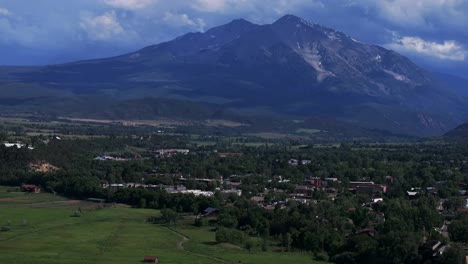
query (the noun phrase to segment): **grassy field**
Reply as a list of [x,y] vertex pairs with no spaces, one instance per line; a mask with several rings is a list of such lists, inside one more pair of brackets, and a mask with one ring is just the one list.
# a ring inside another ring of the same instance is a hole
[[[140,263],[145,255],[155,255],[161,258],[161,263],[263,263],[273,264],[293,261],[300,263],[317,263],[308,254],[288,253],[260,252],[256,247],[252,253],[231,244],[216,244],[214,232],[209,227],[197,228],[191,226],[192,220],[182,220],[173,231],[164,226],[146,223],[145,218],[159,214],[157,210],[135,209],[123,205],[103,206],[89,202],[65,199],[51,194],[28,194],[13,192],[11,188],[0,187],[0,227],[10,230],[0,232],[0,263],[37,264],[114,263]],[[81,217],[71,217],[79,207],[82,211]]]
[[315,134],[323,131],[315,129],[306,129],[302,128],[297,130],[296,129],[296,133],[305,134]]
[[[195,252],[203,252],[219,259],[230,260],[225,263],[254,263],[258,264],[283,263],[288,263],[289,260],[293,263],[313,263],[318,264],[323,262],[313,261],[312,257],[308,254],[296,253],[263,252],[260,249],[260,240],[256,241],[251,252],[237,246],[229,244],[217,244],[215,241],[215,233],[212,227],[195,227],[188,225],[182,225],[182,227],[178,227],[177,230],[191,239],[185,244],[185,249]],[[272,244],[271,249],[277,249]]]

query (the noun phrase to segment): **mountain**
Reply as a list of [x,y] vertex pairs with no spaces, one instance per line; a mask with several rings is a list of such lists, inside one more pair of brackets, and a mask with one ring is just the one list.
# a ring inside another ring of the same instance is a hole
[[164,98],[214,104],[243,113],[264,113],[306,118],[313,116],[368,128],[421,136],[441,134],[466,120],[468,109],[466,99],[458,96],[448,90],[444,81],[414,64],[407,58],[393,51],[359,42],[345,34],[320,25],[311,23],[293,15],[286,15],[272,24],[257,25],[241,19],[209,30],[203,33],[189,33],[167,42],[147,47],[135,52],[116,57],[40,67],[0,67],[1,88],[0,103],[8,104],[12,101],[19,105],[42,98],[61,98],[79,96],[103,97],[119,101],[139,99],[146,97]]
[[461,125],[452,130],[451,130],[445,134],[444,134],[443,138],[447,140],[463,141],[467,141],[468,139],[468,123],[465,123]]
[[468,80],[460,77],[448,74],[439,73],[435,73],[435,76],[439,78],[440,81],[444,82],[451,91],[453,93],[457,95],[458,96],[468,97]]

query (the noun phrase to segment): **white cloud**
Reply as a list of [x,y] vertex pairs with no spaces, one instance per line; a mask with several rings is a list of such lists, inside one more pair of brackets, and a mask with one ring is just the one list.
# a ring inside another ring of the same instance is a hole
[[129,9],[132,10],[141,9],[146,8],[156,3],[158,1],[156,0],[104,0],[104,3],[115,8]]
[[376,14],[385,20],[403,26],[408,26],[415,27],[424,26],[429,29],[436,24],[456,24],[460,25],[468,23],[468,15],[466,11],[468,7],[468,1],[464,0],[381,0],[356,0],[351,1],[352,5],[363,7],[367,12],[373,12],[368,8],[375,8]]
[[0,8],[0,15],[8,16],[12,14],[11,13],[8,9],[2,8]]
[[325,6],[321,1],[315,0],[280,0],[275,2],[271,5],[274,11],[277,15],[283,15],[289,13],[293,13],[306,9],[320,9],[325,7]]
[[460,61],[464,61],[466,56],[468,52],[463,46],[452,40],[447,40],[440,43],[431,41],[427,41],[419,37],[414,37],[406,36],[404,37],[395,37],[394,42],[385,46],[397,51],[405,53],[405,52],[421,54],[421,55],[433,57],[443,60]]
[[192,7],[200,11],[209,12],[220,12],[225,10],[228,4],[228,2],[232,2],[229,0],[196,0],[192,5]]
[[103,15],[92,17],[83,17],[80,24],[81,28],[86,32],[88,36],[91,40],[95,40],[102,41],[111,39],[118,35],[124,33],[124,29],[119,22],[114,11],[110,11],[103,14]]
[[272,1],[258,0],[194,0],[191,6],[194,9],[198,11],[216,13],[229,13],[229,14],[242,12],[246,13],[267,14],[265,13],[283,14],[296,12],[305,8],[321,8],[325,6],[321,0],[276,0]]
[[187,14],[180,14],[168,12],[166,12],[163,19],[166,23],[172,26],[177,27],[189,26],[199,31],[204,31],[204,26],[205,28],[206,24],[204,20],[200,18],[195,19],[191,19]]

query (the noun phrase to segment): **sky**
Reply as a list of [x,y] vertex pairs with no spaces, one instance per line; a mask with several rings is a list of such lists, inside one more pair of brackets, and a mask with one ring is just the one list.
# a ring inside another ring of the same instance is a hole
[[39,65],[60,63],[77,60],[97,58],[117,55],[137,50],[146,46],[170,40],[187,32],[204,31],[212,27],[227,23],[234,19],[241,18],[260,24],[271,23],[286,14],[294,14],[312,22],[339,30],[362,42],[379,45],[403,54],[429,70],[448,73],[468,78],[468,0],[0,0],[0,65]]

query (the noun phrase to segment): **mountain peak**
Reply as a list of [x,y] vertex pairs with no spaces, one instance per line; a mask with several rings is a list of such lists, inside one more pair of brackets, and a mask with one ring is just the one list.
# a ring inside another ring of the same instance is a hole
[[216,27],[213,28],[207,31],[207,33],[217,33],[225,31],[233,32],[237,32],[239,34],[253,29],[259,26],[255,24],[244,19],[235,19],[228,23],[227,24]]
[[287,14],[285,15],[273,23],[276,24],[293,24],[297,25],[298,24],[303,24],[309,26],[313,26],[314,24],[300,17],[291,14]]
[[238,19],[235,19],[233,20],[229,23],[227,24],[242,25],[249,25],[247,26],[255,25],[255,24],[242,18]]

